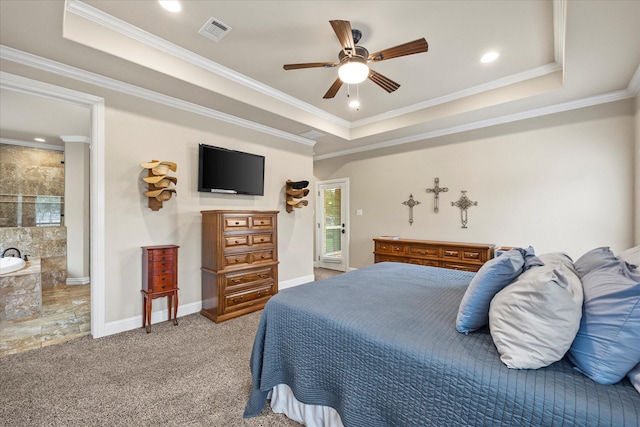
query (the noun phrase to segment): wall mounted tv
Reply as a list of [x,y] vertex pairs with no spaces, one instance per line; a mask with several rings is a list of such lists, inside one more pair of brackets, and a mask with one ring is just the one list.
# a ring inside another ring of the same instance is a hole
[[200,144],[199,151],[198,192],[206,192],[251,195],[264,195],[264,177],[265,157],[253,154]]

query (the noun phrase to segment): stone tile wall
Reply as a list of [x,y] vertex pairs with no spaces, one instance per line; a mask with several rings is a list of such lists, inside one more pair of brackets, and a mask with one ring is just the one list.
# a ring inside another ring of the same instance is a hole
[[[63,202],[64,192],[64,154],[60,151],[49,150],[6,144],[0,144],[0,170],[2,170],[2,179],[0,179],[0,227],[36,226],[36,196],[54,196],[55,203]],[[59,211],[64,212],[61,205]]]
[[41,282],[42,288],[65,284],[67,279],[67,242],[66,227],[5,227],[0,229],[0,254],[9,247],[17,248],[23,256],[28,255],[29,259],[40,259]]
[[30,319],[37,318],[42,316],[42,293],[40,269],[41,265],[38,258],[28,262],[25,268],[15,272],[0,276],[0,320]]

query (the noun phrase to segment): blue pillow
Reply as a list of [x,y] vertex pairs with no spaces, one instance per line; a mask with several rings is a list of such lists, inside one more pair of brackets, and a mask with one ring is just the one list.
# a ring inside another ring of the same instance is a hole
[[457,316],[456,327],[459,332],[467,333],[477,330],[489,323],[489,309],[492,298],[501,290],[519,276],[523,270],[524,260],[522,253],[517,247],[505,252],[499,256],[488,261],[481,267],[471,281],[462,299]]
[[618,260],[591,271],[582,278],[584,293],[583,312],[579,330],[568,354],[570,360],[578,370],[598,383],[607,384],[617,383],[640,362],[640,272],[636,271],[626,262]]
[[590,272],[617,259],[609,247],[601,247],[590,250],[574,262],[574,266],[580,278],[581,278]]

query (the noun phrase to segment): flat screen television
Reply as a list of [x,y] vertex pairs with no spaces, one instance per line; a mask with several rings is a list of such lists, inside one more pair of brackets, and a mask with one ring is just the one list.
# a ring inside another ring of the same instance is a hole
[[206,192],[251,195],[264,195],[264,179],[265,157],[258,155],[201,144],[199,144],[199,151],[198,192]]

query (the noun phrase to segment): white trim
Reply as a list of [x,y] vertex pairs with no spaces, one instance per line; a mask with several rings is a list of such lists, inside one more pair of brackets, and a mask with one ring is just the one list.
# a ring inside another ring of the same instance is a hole
[[91,179],[90,217],[91,229],[91,333],[94,339],[105,335],[106,311],[105,267],[104,263],[105,241],[104,194],[105,180],[104,155],[105,136],[104,131],[104,99],[96,96],[61,87],[0,71],[0,89],[12,90],[87,107],[91,110],[91,157],[90,161]]
[[[314,267],[327,268],[330,263],[335,262],[341,267],[335,271],[349,271],[350,233],[350,178],[346,177],[317,181],[315,184],[315,195],[316,201],[315,222],[314,226],[316,231],[314,254]],[[346,233],[343,233],[344,241],[341,249],[342,256],[339,261],[328,260],[322,261],[321,258],[323,250],[323,243],[322,230],[320,221],[324,221],[324,214],[320,194],[320,187],[325,185],[329,186],[336,185],[342,186],[344,190],[341,195],[341,211],[342,219]]]
[[[105,332],[104,336],[113,335],[119,333],[142,328],[142,315],[139,315],[128,318],[110,322],[105,325]],[[197,313],[199,313],[202,307],[201,301],[178,306],[178,322],[181,317]],[[165,308],[160,310],[152,312],[152,325],[167,321],[169,318],[168,308]],[[180,327],[179,323],[177,327]]]
[[553,0],[553,15],[554,37],[554,61],[564,69],[564,51],[566,32],[566,20],[567,0]]
[[42,149],[56,151],[64,151],[64,146],[50,144],[19,140],[4,138],[0,138],[0,143],[4,144],[22,146]]
[[69,278],[69,276],[66,280],[66,284],[69,285],[83,285],[90,284],[91,280],[90,281],[90,277],[74,278]]
[[65,143],[79,143],[77,142],[84,143],[89,143],[91,142],[90,138],[84,136],[66,135],[62,135],[58,137]]
[[355,148],[314,156],[313,160],[316,161],[358,153],[405,144],[468,131],[504,124],[527,119],[558,113],[631,98],[635,96],[631,89],[617,91],[553,105],[502,116],[435,130],[400,138],[390,140]]
[[631,97],[635,97],[640,91],[640,65],[639,65],[636,70],[630,81],[630,82],[627,88],[627,91],[629,91]]
[[0,59],[7,60],[41,70],[115,91],[147,100],[153,102],[204,116],[288,140],[310,146],[315,146],[315,141],[274,128],[192,103],[97,74],[21,51],[0,44]]
[[556,63],[552,63],[523,72],[501,78],[485,84],[479,85],[425,101],[402,108],[352,122],[351,128],[367,125],[380,121],[393,118],[457,100],[504,87],[517,83],[550,74],[562,70],[561,66]]
[[78,0],[69,0],[66,4],[66,11],[70,12],[123,35],[136,41],[212,73],[244,86],[302,110],[313,114],[337,125],[349,128],[349,122],[341,118],[262,83],[179,46],[97,9]]
[[287,280],[288,281],[279,282],[278,287],[279,290],[281,290],[293,287],[314,281],[315,279],[314,275],[308,275],[306,276],[302,276],[298,278]]

